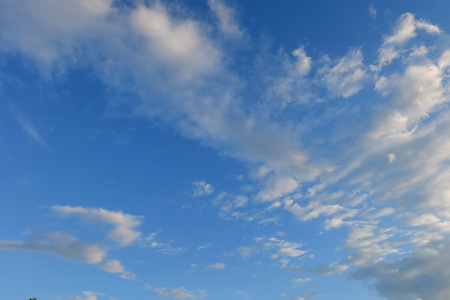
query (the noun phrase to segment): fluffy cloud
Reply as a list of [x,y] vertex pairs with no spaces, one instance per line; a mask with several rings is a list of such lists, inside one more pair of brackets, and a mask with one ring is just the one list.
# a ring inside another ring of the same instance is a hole
[[129,245],[134,241],[141,236],[141,232],[135,230],[135,228],[140,226],[142,217],[125,214],[120,211],[111,211],[100,208],[89,208],[65,206],[54,205],[52,210],[63,216],[78,216],[87,221],[103,224],[111,225],[115,228],[108,233],[108,238],[118,243],[123,246]]
[[[363,278],[374,280],[380,294],[393,299],[412,296],[427,299],[443,299],[450,293],[443,283],[448,273],[436,261],[446,262],[450,188],[449,179],[450,114],[447,106],[450,50],[428,45],[433,36],[444,33],[437,27],[408,13],[401,16],[391,34],[384,36],[375,61],[364,64],[362,48],[352,49],[344,56],[333,61],[323,57],[316,60],[307,55],[304,47],[280,52],[279,59],[267,59],[270,63],[263,75],[274,82],[254,97],[244,90],[246,75],[229,65],[227,47],[215,39],[207,25],[191,18],[175,16],[160,1],[148,6],[142,5],[122,11],[109,1],[6,0],[0,4],[0,27],[1,50],[7,53],[20,53],[47,76],[65,71],[67,67],[88,67],[114,91],[132,93],[136,102],[126,104],[132,114],[151,118],[158,115],[182,134],[245,162],[258,190],[251,195],[220,194],[215,200],[222,216],[237,219],[244,214],[241,210],[254,202],[275,201],[273,208],[282,207],[301,221],[323,218],[327,230],[349,230],[344,245],[352,254],[339,262],[316,268],[321,274],[337,274],[357,265]],[[96,244],[84,243],[67,234],[55,233],[25,241],[1,241],[0,248],[51,253],[67,259],[91,263],[102,263],[107,251]],[[53,211],[66,216],[78,216],[83,220],[109,226],[108,237],[122,246],[129,245],[140,238],[141,217],[103,209],[65,206],[53,206]],[[290,259],[303,257],[302,244],[275,238],[259,238],[254,245],[239,247],[238,251],[244,258],[260,252],[268,253],[274,259]],[[235,21],[232,9],[217,0],[210,0],[209,5],[218,22],[218,31],[238,37],[243,30]],[[162,296],[192,299],[200,295],[182,288],[176,289],[160,288],[154,290]],[[43,144],[42,138],[30,121],[23,117],[16,120],[34,141]],[[105,270],[129,276],[118,261],[111,260],[102,265]],[[147,238],[146,245],[157,249],[170,251],[179,249]],[[203,181],[198,183],[199,193],[208,194],[213,188]],[[358,93],[365,88],[376,91],[373,97],[358,98]],[[415,249],[408,258],[402,258],[402,246]],[[434,288],[427,290],[417,283],[419,279]],[[427,38],[415,44],[415,40],[423,35]],[[437,247],[434,253],[429,245]],[[338,97],[347,98],[326,101]]]
[[367,75],[364,64],[361,50],[356,49],[351,51],[344,57],[333,67],[324,67],[317,73],[320,77],[320,81],[324,83],[333,96],[340,96],[347,98],[355,94],[365,86],[365,82]]
[[111,260],[100,266],[100,268],[108,272],[113,273],[120,273],[124,271],[124,268],[120,262],[121,261],[115,260]]
[[384,41],[382,46],[379,51],[379,65],[382,66],[389,64],[396,58],[400,55],[404,48],[403,47],[406,42],[413,38],[417,36],[416,28],[422,30],[429,34],[438,34],[442,32],[439,27],[422,20],[416,20],[413,14],[409,13],[405,13],[400,17],[394,30],[392,34],[384,36]]
[[194,189],[193,194],[194,198],[196,196],[202,196],[210,194],[214,192],[214,189],[212,185],[207,183],[203,180],[201,181],[199,181],[193,182]]

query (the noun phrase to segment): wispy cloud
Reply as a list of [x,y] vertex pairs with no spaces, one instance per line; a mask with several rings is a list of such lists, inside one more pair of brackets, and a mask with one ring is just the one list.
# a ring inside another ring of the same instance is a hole
[[67,233],[61,232],[56,232],[54,233],[44,233],[38,234],[27,241],[0,241],[0,249],[5,250],[16,250],[38,252],[55,255],[65,259],[92,264],[96,264],[102,262],[106,256],[107,249],[95,243],[86,243],[81,241]]
[[15,105],[10,104],[10,107],[11,111],[15,117],[17,122],[25,133],[35,142],[45,147],[45,143],[41,135],[34,125],[31,121],[26,114],[25,114]]
[[[80,61],[93,68],[103,82],[114,91],[132,93],[137,101],[128,104],[135,115],[151,118],[157,116],[172,126],[182,135],[194,139],[244,163],[255,186],[246,193],[222,192],[214,200],[220,216],[230,219],[242,219],[248,207],[275,213],[280,207],[300,221],[320,220],[327,231],[346,229],[348,233],[342,244],[351,254],[335,262],[329,262],[316,268],[316,272],[327,275],[338,274],[354,267],[364,279],[375,282],[377,292],[388,298],[404,298],[443,299],[449,292],[445,285],[447,274],[443,267],[448,260],[447,249],[450,186],[449,141],[450,132],[449,91],[448,83],[450,60],[448,45],[434,38],[446,35],[438,26],[407,13],[400,17],[391,32],[383,36],[376,59],[369,61],[362,48],[351,48],[342,58],[308,53],[308,47],[301,46],[272,55],[258,68],[260,57],[251,62],[246,73],[233,66],[228,57],[234,57],[221,36],[220,41],[211,32],[240,36],[244,30],[237,22],[232,8],[217,0],[209,0],[210,12],[218,21],[215,26],[190,17],[175,15],[159,1],[147,5],[139,4],[123,13],[109,1],[71,1],[62,2],[48,1],[23,1],[19,7],[9,0],[0,4],[0,37],[5,48],[29,58],[45,75],[57,68],[67,68]],[[119,261],[105,260],[106,250],[96,244],[85,243],[65,233],[54,233],[24,241],[1,241],[0,248],[49,253],[68,259],[101,265],[104,270],[128,276]],[[51,209],[61,215],[78,217],[82,220],[107,226],[107,238],[122,246],[127,246],[140,239],[141,217],[104,209],[66,206],[55,206]],[[240,247],[237,251],[243,259],[262,252],[284,265],[307,254],[302,243],[271,237],[255,239],[254,243]],[[34,142],[45,145],[40,133],[24,113],[15,112],[16,121]],[[154,289],[160,296],[187,299],[201,298],[204,294],[183,289],[163,288]],[[179,253],[179,248],[171,246],[171,242],[161,243],[150,236],[143,243],[162,252]],[[213,187],[204,181],[193,182],[193,196],[211,195]],[[244,89],[253,84],[249,75],[269,84],[259,84],[261,91],[252,93]],[[432,289],[425,289],[418,282],[425,279]],[[374,18],[377,12],[371,5],[368,12]],[[268,203],[269,209],[261,209],[261,203]],[[96,47],[87,47],[94,40]],[[406,255],[402,248],[411,250]]]
[[207,268],[212,269],[216,269],[221,270],[226,268],[226,265],[224,263],[220,262],[216,263],[209,264],[208,263]]
[[176,299],[201,299],[206,297],[207,296],[206,292],[202,290],[194,291],[188,290],[183,287],[171,289],[164,287],[160,288],[155,288],[154,290],[159,296],[166,297],[170,297]]

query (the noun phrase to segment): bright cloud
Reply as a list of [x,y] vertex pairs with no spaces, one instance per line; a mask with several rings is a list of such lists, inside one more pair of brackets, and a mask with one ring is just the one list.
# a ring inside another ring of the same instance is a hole
[[129,245],[134,241],[141,236],[141,232],[135,230],[135,228],[140,226],[142,217],[125,214],[120,211],[111,211],[100,208],[89,208],[65,206],[60,206],[56,205],[51,208],[56,212],[63,216],[78,216],[87,221],[110,225],[111,225],[115,228],[108,233],[108,238],[118,243],[123,246]]
[[[15,183],[30,173],[32,188],[9,189],[1,196],[22,208],[52,199],[69,190],[92,201],[92,207],[52,205],[51,210],[59,216],[74,218],[102,238],[96,241],[61,230],[32,235],[27,239],[6,238],[0,242],[0,249],[51,254],[67,260],[97,265],[100,269],[134,281],[136,275],[121,265],[128,250],[141,273],[175,274],[172,283],[187,280],[180,268],[190,268],[193,283],[205,273],[224,275],[217,282],[227,282],[232,258],[242,263],[241,272],[274,279],[267,269],[252,272],[267,261],[287,271],[298,270],[300,262],[318,274],[330,276],[347,272],[374,287],[380,297],[388,299],[448,299],[448,280],[450,220],[450,114],[449,107],[450,52],[445,29],[408,12],[399,16],[392,29],[365,44],[354,41],[338,54],[321,52],[314,37],[278,45],[255,27],[260,22],[226,1],[210,0],[190,8],[164,2],[89,0],[54,1],[50,0],[5,0],[0,4],[1,86],[10,99],[8,114],[0,114],[2,150],[8,175],[3,186],[10,186],[9,176]],[[217,176],[227,173],[220,184],[214,176],[214,187],[191,169],[180,168],[171,185],[154,184],[164,173],[156,163],[148,164],[144,157],[162,157],[161,164],[176,164],[183,160],[184,151],[177,152],[179,160],[172,160],[163,148],[181,145],[181,137],[196,141],[195,147],[205,147],[220,154],[205,163],[203,155],[191,151],[197,171],[217,170]],[[160,148],[143,133],[148,123],[169,127],[178,136]],[[206,298],[205,291],[163,287],[151,289],[160,296],[181,299]],[[178,237],[161,241],[155,233],[143,237],[143,215]],[[112,193],[127,198],[113,203],[128,208],[131,201],[139,201],[141,216],[104,208]],[[87,147],[77,135],[86,136],[93,126],[106,126],[97,132],[110,132],[117,142],[113,147],[100,139],[90,139]],[[21,143],[15,128],[35,143],[53,149],[48,158],[32,152]],[[387,20],[389,9],[381,21],[381,3],[363,7],[369,25]],[[277,280],[276,285],[300,287],[312,278],[296,276]],[[254,299],[258,293],[227,287],[228,298]],[[116,132],[127,125],[140,138],[120,139]],[[23,98],[20,86],[42,94],[32,103]],[[102,101],[90,98],[90,83],[106,93]],[[224,161],[231,158],[249,173],[238,181],[229,179],[246,172]],[[180,182],[193,194],[167,193]],[[307,299],[315,294],[309,291],[300,296],[283,293],[283,299]],[[69,300],[96,300],[100,293],[84,292],[84,297],[73,297]],[[14,222],[6,214],[12,210],[5,205],[5,222]],[[221,169],[208,164],[223,159]],[[208,203],[208,196],[220,186],[220,190]],[[83,94],[71,85],[83,84]],[[73,104],[69,96],[84,98]],[[156,286],[166,286],[159,277]],[[63,226],[56,222],[46,226]]]
[[95,300],[99,299],[96,297],[104,297],[105,295],[101,293],[95,292],[85,291],[83,292],[84,296],[85,297],[76,296],[78,297],[69,297],[68,300]]

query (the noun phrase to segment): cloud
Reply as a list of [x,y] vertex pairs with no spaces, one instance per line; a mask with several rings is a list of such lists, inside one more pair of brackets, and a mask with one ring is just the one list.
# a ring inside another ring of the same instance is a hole
[[237,252],[240,254],[243,259],[247,259],[254,254],[265,253],[269,254],[271,259],[279,259],[282,263],[283,268],[287,268],[289,263],[289,258],[302,258],[307,251],[300,248],[304,245],[300,243],[290,242],[286,240],[273,237],[267,238],[254,238],[255,244],[248,246],[242,246],[237,248]]
[[206,292],[202,290],[195,291],[191,291],[186,289],[183,287],[173,289],[169,289],[164,287],[160,288],[155,288],[154,290],[159,296],[166,297],[170,297],[176,299],[198,299],[205,298],[206,296]]
[[44,233],[34,236],[30,241],[0,241],[0,249],[5,250],[15,250],[36,252],[52,254],[68,260],[82,262],[92,264],[96,264],[102,262],[106,256],[107,249],[100,246],[94,243],[85,243],[66,233],[60,232],[53,233]]
[[304,76],[307,75],[311,68],[311,57],[308,57],[303,47],[299,47],[299,48],[293,51],[291,54],[297,58],[295,71],[296,70],[300,76]]
[[10,104],[10,109],[14,116],[15,116],[16,120],[24,132],[35,142],[40,145],[45,146],[45,143],[41,135],[34,125],[28,117],[28,116],[23,113],[16,105]]
[[311,281],[313,279],[309,278],[300,278],[296,279],[293,279],[292,282],[296,284],[303,284]]
[[403,49],[404,44],[408,41],[417,36],[416,28],[422,30],[429,34],[438,34],[442,32],[437,26],[422,20],[416,20],[413,14],[409,13],[405,13],[399,18],[392,34],[385,36],[383,44],[379,50],[379,65],[382,66],[389,64],[396,58],[400,55],[400,53]]
[[58,62],[62,56],[70,56],[77,46],[77,42],[86,39],[90,39],[95,35],[94,33],[104,28],[106,18],[112,11],[110,0],[83,1],[71,0],[63,2],[56,2],[52,0],[43,0],[39,1],[21,0],[17,1],[7,0],[0,4],[0,15],[3,22],[0,37],[4,44],[2,48],[12,51],[19,51],[32,58],[39,67],[45,77],[50,77],[51,70]]
[[68,300],[95,300],[99,299],[96,297],[104,297],[105,295],[101,293],[95,292],[85,291],[83,292],[84,296],[85,297],[76,296],[78,297],[69,297]]
[[99,267],[105,271],[112,273],[120,273],[124,271],[124,267],[121,265],[120,261],[116,260],[111,260],[100,266]]
[[52,206],[52,210],[63,216],[72,216],[72,215],[81,217],[83,220],[96,223],[111,225],[115,228],[108,233],[108,238],[118,243],[123,246],[129,245],[130,244],[141,236],[141,232],[135,230],[135,228],[140,226],[142,217],[125,214],[120,211],[111,211],[101,208],[88,208],[54,205],[56,206]]
[[377,10],[374,7],[372,3],[369,6],[368,10],[369,14],[372,19],[375,19],[377,14]]
[[199,181],[193,182],[194,189],[193,194],[194,197],[199,196],[204,196],[210,194],[214,192],[214,189],[212,185],[207,183],[203,180],[201,181]]
[[178,78],[182,80],[187,80],[202,74],[207,74],[215,71],[217,66],[220,65],[221,54],[211,42],[203,35],[200,24],[190,19],[175,21],[167,12],[164,6],[157,1],[150,7],[140,6],[132,12],[131,19],[132,26],[147,39],[148,45],[148,49],[159,57],[166,64],[171,65],[179,71]]
[[284,201],[284,208],[289,211],[297,218],[303,221],[307,221],[312,219],[317,218],[322,215],[326,215],[327,216],[332,215],[342,210],[344,208],[338,204],[328,205],[324,205],[319,202],[312,201],[305,207],[300,206],[299,204],[294,202],[294,200],[290,198],[286,198]]
[[226,265],[224,263],[218,262],[219,263],[215,263],[209,264],[208,263],[207,268],[212,269],[217,269],[221,270],[226,268]]
[[214,13],[219,21],[219,27],[221,31],[227,36],[235,38],[239,38],[243,36],[243,32],[239,25],[235,19],[235,13],[234,9],[230,7],[221,0],[208,0],[208,4],[210,8]]
[[[391,33],[384,36],[374,61],[365,63],[364,47],[350,49],[345,56],[331,60],[327,55],[319,57],[307,53],[303,46],[288,51],[280,50],[274,55],[268,51],[252,60],[250,55],[243,55],[251,61],[245,71],[233,64],[234,55],[222,37],[217,38],[208,24],[183,14],[175,14],[160,2],[123,9],[112,6],[112,1],[6,1],[0,3],[0,47],[4,53],[17,53],[37,68],[44,76],[59,75],[71,69],[89,68],[112,92],[132,94],[116,108],[126,115],[162,119],[184,136],[196,140],[244,163],[249,169],[249,178],[254,181],[254,192],[238,194],[223,191],[214,201],[222,218],[241,219],[250,215],[243,209],[258,208],[261,202],[275,201],[264,213],[278,213],[277,207],[283,208],[300,221],[322,220],[325,229],[340,230],[348,235],[342,246],[346,247],[346,258],[316,268],[319,273],[330,275],[343,272],[351,268],[366,271],[366,280],[375,282],[380,294],[396,299],[404,289],[405,295],[429,299],[441,299],[449,293],[440,280],[447,275],[436,261],[446,262],[450,192],[449,159],[450,114],[448,109],[450,52],[448,46],[432,37],[445,34],[440,28],[409,13],[401,15]],[[55,233],[25,241],[1,241],[0,248],[51,253],[67,259],[91,263],[104,262],[106,250],[95,244],[84,243],[67,234]],[[110,227],[107,237],[122,246],[130,245],[142,236],[137,229],[142,222],[140,217],[98,208],[53,206],[54,212]],[[303,244],[276,238],[257,238],[252,245],[238,247],[237,252],[244,258],[263,253],[285,265],[304,256]],[[243,29],[236,23],[232,9],[220,1],[209,1],[210,8],[216,15],[222,33],[235,34]],[[176,289],[160,288],[154,290],[161,296],[192,299],[200,295],[182,288]],[[37,143],[43,144],[42,136],[28,118],[16,119],[24,131]],[[167,254],[181,252],[170,243],[161,243],[149,237],[141,243]],[[122,265],[112,259],[101,266],[107,270],[119,271]],[[213,192],[213,187],[200,180],[198,195]],[[426,292],[416,279],[429,283],[435,290]],[[417,268],[430,277],[422,278],[414,273]],[[399,282],[397,292],[388,282]],[[437,253],[432,252],[431,245],[439,248]],[[133,275],[122,270],[124,278]],[[405,250],[412,250],[406,259]]]
[[236,219],[242,216],[246,214],[241,212],[239,210],[247,206],[249,201],[247,196],[229,194],[225,192],[222,192],[213,200],[213,204],[219,207],[219,216],[228,219]]
[[367,78],[367,72],[363,63],[362,51],[359,49],[352,50],[333,67],[325,66],[318,71],[318,75],[320,76],[320,81],[324,83],[333,96],[340,96],[347,98],[355,94],[365,86],[365,81]]
[[380,296],[390,300],[423,299],[427,299],[442,300],[447,299],[450,292],[450,288],[447,283],[450,279],[447,266],[450,262],[449,247],[448,241],[431,244],[425,249],[416,252],[399,260],[389,261],[381,261],[359,269],[351,275],[356,279],[365,280],[373,280],[376,290]]
[[206,249],[212,247],[212,244],[211,243],[207,243],[205,244],[200,246],[196,249],[201,250]]
[[160,242],[156,240],[156,236],[158,235],[158,232],[153,232],[155,233],[152,233],[148,236],[140,241],[142,247],[149,247],[155,249],[159,252],[165,255],[177,255],[183,252],[185,249],[181,247],[176,247],[172,246],[173,241],[165,242]]

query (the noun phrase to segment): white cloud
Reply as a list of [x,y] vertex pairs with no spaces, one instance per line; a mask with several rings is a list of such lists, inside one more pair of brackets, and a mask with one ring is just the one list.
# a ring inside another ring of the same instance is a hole
[[293,51],[292,54],[294,56],[298,59],[297,60],[295,64],[295,71],[301,76],[303,76],[307,75],[311,68],[311,57],[308,57],[303,47],[299,47],[299,48]]
[[355,94],[363,88],[366,82],[364,82],[367,78],[367,73],[366,68],[363,63],[362,51],[359,49],[352,50],[333,67],[326,66],[319,70],[319,80],[324,82],[326,86],[333,96],[340,96],[347,98]]
[[204,196],[210,194],[214,192],[214,189],[212,185],[207,183],[203,180],[199,181],[197,181],[192,183],[194,187],[193,195],[194,197],[199,196]]
[[99,299],[96,297],[104,297],[105,295],[101,293],[95,292],[85,291],[83,292],[84,296],[85,297],[76,296],[78,297],[69,297],[68,300],[95,300]]
[[103,248],[95,243],[85,243],[66,233],[60,232],[56,232],[47,234],[46,233],[37,235],[28,241],[0,241],[0,250],[15,250],[36,252],[52,254],[68,260],[82,262],[92,264],[96,264],[102,262],[106,256],[107,249]]
[[153,289],[159,296],[166,297],[171,297],[175,299],[198,299],[205,298],[206,296],[206,292],[202,290],[195,291],[191,291],[186,289],[183,287],[173,289],[169,289],[164,287],[160,288],[157,288]]
[[436,106],[449,100],[443,97],[442,76],[440,69],[432,63],[428,62],[420,65],[414,65],[408,66],[403,74],[394,74],[389,78],[381,77],[376,84],[375,89],[384,95],[392,95],[392,100],[396,107],[394,111],[387,113],[385,117],[380,120],[379,128],[377,128],[374,134],[378,136],[401,133],[411,130],[419,121],[428,116],[428,114],[434,110]]
[[148,247],[152,248],[161,253],[165,255],[177,255],[181,253],[185,250],[183,247],[176,247],[172,246],[173,240],[166,242],[160,242],[156,240],[156,236],[158,235],[158,232],[153,232],[155,233],[152,233],[144,239],[140,240],[142,248],[143,247]]
[[251,246],[242,246],[237,248],[237,252],[240,254],[243,259],[247,259],[250,255],[254,254],[263,253],[268,253],[271,259],[280,259],[283,264],[284,268],[288,267],[289,262],[286,258],[301,258],[307,251],[300,248],[304,245],[300,243],[290,242],[284,239],[280,239],[273,237],[268,238],[256,238],[254,239],[256,243]]
[[223,263],[219,262],[218,263],[214,263],[210,264],[207,265],[207,268],[214,269],[225,269],[226,267],[227,266]]
[[289,211],[297,218],[300,220],[305,221],[311,220],[318,217],[322,215],[326,215],[327,216],[332,215],[338,212],[344,208],[338,204],[330,205],[324,205],[318,202],[313,201],[309,203],[306,207],[301,206],[297,203],[295,203],[293,199],[287,197],[284,201],[284,208]]
[[101,208],[88,208],[56,205],[52,206],[52,210],[63,216],[78,216],[87,221],[102,224],[111,225],[115,228],[108,233],[108,238],[118,243],[123,246],[129,245],[134,241],[141,236],[141,232],[135,230],[135,228],[140,226],[142,217],[126,214],[120,211],[111,211]]
[[184,80],[188,80],[195,76],[202,74],[207,74],[215,71],[217,66],[220,65],[221,54],[209,40],[202,33],[200,24],[190,19],[182,20],[174,20],[167,12],[164,6],[157,1],[150,7],[140,6],[132,12],[131,18],[131,22],[135,29],[148,39],[148,49],[163,59],[165,64],[172,65],[179,71],[178,78]]
[[[420,276],[405,277],[416,265],[434,280],[436,289],[432,293],[414,285],[410,294],[427,299],[439,299],[449,294],[439,279],[447,275],[439,265],[434,271],[426,268],[425,260],[433,267],[439,257],[444,263],[448,230],[450,183],[448,156],[450,129],[448,107],[448,71],[450,52],[442,47],[429,47],[429,37],[414,44],[422,34],[435,35],[442,32],[439,28],[408,13],[401,16],[391,34],[384,36],[378,58],[369,69],[364,65],[362,48],[350,50],[348,54],[332,63],[314,64],[302,46],[290,53],[282,53],[278,62],[271,62],[262,77],[276,69],[275,87],[263,88],[261,94],[279,101],[279,107],[268,101],[261,105],[242,88],[251,84],[227,66],[228,50],[209,33],[207,24],[174,15],[159,2],[149,6],[142,5],[117,14],[110,1],[7,1],[0,3],[0,37],[2,50],[20,54],[34,62],[38,68],[50,64],[54,73],[63,72],[68,65],[90,67],[112,90],[134,94],[137,104],[126,103],[135,114],[149,117],[160,116],[187,137],[196,139],[246,163],[259,190],[253,195],[235,195],[224,192],[215,199],[222,216],[232,219],[245,215],[242,210],[252,204],[248,199],[275,201],[272,208],[282,207],[304,222],[326,216],[325,229],[350,226],[345,245],[352,254],[340,262],[317,268],[323,274],[338,274],[353,266],[386,268],[368,278],[375,281],[381,294],[394,299],[399,296],[392,286],[387,288],[391,278],[398,280],[398,291],[418,282]],[[83,243],[66,234],[56,233],[26,241],[1,241],[0,248],[51,253],[67,259],[91,263],[104,262],[106,250],[95,244]],[[101,209],[64,206],[53,206],[55,212],[112,227],[107,236],[121,245],[129,245],[140,238],[141,217]],[[305,254],[301,244],[274,238],[261,238],[253,245],[236,249],[243,258],[264,252],[284,264]],[[217,15],[223,32],[236,30],[232,12],[222,2],[210,1],[211,8]],[[200,295],[184,289],[159,288],[154,290],[163,296],[191,298]],[[153,239],[145,239],[144,244],[164,253],[180,253],[179,249]],[[43,143],[42,137],[30,121],[17,119],[23,129],[38,143]],[[361,99],[355,96],[367,86],[375,86],[377,96]],[[408,259],[400,259],[401,246],[416,247]],[[407,229],[388,228],[403,214]],[[111,271],[119,271],[122,264],[110,261],[101,266]],[[432,245],[443,248],[442,252],[431,254],[423,249]],[[334,128],[343,123],[341,140],[335,139]],[[314,89],[322,90],[324,86],[330,92],[321,100]],[[132,274],[122,271],[122,277],[134,278]],[[333,101],[325,101],[330,97],[347,97]],[[211,191],[204,182],[202,193]],[[395,58],[399,64],[387,67]],[[266,212],[279,213],[274,208]]]
[[127,271],[125,271],[121,273],[120,277],[123,279],[130,280],[134,280],[136,279],[136,275],[134,273]]
[[271,201],[292,193],[299,187],[298,183],[294,178],[285,176],[280,177],[276,176],[269,178],[268,183],[265,189],[259,192],[256,196],[259,199],[263,201]]
[[420,29],[425,31],[429,34],[438,34],[442,31],[436,26],[426,22],[422,20],[416,20],[413,14],[409,13],[405,13],[400,17],[394,30],[392,34],[384,36],[384,41],[382,46],[379,50],[379,66],[381,67],[385,65],[390,64],[393,60],[399,56],[403,49],[405,43],[413,38],[417,36],[416,29]]
[[316,272],[323,275],[333,275],[341,273],[346,271],[349,267],[349,265],[343,264],[333,263],[333,264],[326,266],[320,266],[315,269]]
[[121,261],[115,260],[111,260],[100,266],[99,267],[105,271],[112,273],[120,273],[124,271],[124,268],[120,262]]
[[221,0],[208,0],[209,7],[214,13],[218,19],[221,31],[226,35],[231,37],[238,38],[243,36],[243,32],[239,25],[235,19],[235,13],[234,9],[230,7]]
[[49,68],[56,64],[61,56],[70,56],[70,52],[74,50],[77,41],[92,38],[93,34],[104,26],[105,19],[112,11],[110,0],[83,1],[71,0],[62,2],[51,0],[32,1],[28,0],[7,0],[0,3],[0,16],[4,30],[0,31],[0,37],[3,41],[5,49],[19,50],[35,60],[45,74],[49,77]]
[[219,207],[219,216],[228,219],[233,218],[239,215],[239,210],[248,205],[248,199],[246,196],[229,194],[225,192],[222,192],[214,199],[213,204]]
[[311,281],[313,279],[309,278],[300,278],[296,279],[293,279],[292,282],[296,284],[303,284]]

